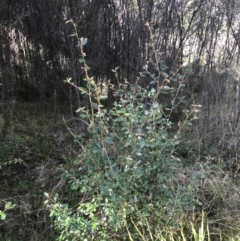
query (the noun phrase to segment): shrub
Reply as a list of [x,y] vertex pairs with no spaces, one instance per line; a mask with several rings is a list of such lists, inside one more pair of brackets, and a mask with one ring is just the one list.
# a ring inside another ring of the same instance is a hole
[[[63,177],[69,181],[72,190],[76,190],[79,195],[79,202],[71,205],[61,203],[55,195],[54,199],[46,193],[48,207],[50,211],[50,215],[55,217],[55,227],[59,234],[58,240],[118,240],[120,236],[122,240],[127,240],[130,236],[135,240],[139,239],[144,231],[136,232],[136,227],[145,230],[150,230],[144,235],[157,236],[157,232],[162,232],[164,227],[177,228],[182,215],[186,212],[195,209],[195,194],[196,178],[190,179],[186,182],[178,182],[179,175],[183,170],[182,160],[176,156],[176,148],[182,140],[181,131],[185,124],[191,124],[188,120],[192,113],[185,110],[185,120],[180,123],[173,123],[170,119],[173,109],[181,103],[176,104],[178,94],[183,82],[182,76],[178,75],[180,84],[176,89],[170,85],[171,77],[166,76],[166,73],[159,71],[159,75],[165,75],[165,79],[160,86],[158,77],[153,76],[146,70],[153,80],[147,88],[143,88],[137,84],[132,85],[126,82],[114,90],[115,101],[112,108],[108,111],[101,105],[101,101],[108,97],[99,93],[93,78],[88,76],[88,67],[84,58],[83,46],[87,39],[79,39],[82,56],[82,61],[86,75],[85,79],[87,88],[78,88],[81,92],[88,95],[91,108],[79,110],[80,116],[88,125],[88,139],[79,141],[84,150],[74,161],[74,171],[63,170]],[[173,99],[167,109],[158,102],[162,94],[173,95]],[[172,127],[180,125],[178,129]],[[118,78],[116,68],[115,73]]]

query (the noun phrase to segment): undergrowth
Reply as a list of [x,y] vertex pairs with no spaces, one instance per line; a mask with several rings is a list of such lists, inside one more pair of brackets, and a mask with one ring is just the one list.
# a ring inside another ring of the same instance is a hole
[[60,177],[60,174],[57,168],[59,164],[64,162],[72,157],[76,153],[70,148],[73,148],[73,140],[69,141],[69,133],[64,124],[60,114],[53,116],[51,112],[41,113],[36,111],[35,103],[18,102],[13,105],[12,123],[8,135],[0,140],[0,220],[0,240],[6,241],[31,240],[37,241],[42,240],[55,240],[55,235],[51,225],[51,219],[44,205],[44,191],[58,190],[59,193],[65,193],[64,184]]

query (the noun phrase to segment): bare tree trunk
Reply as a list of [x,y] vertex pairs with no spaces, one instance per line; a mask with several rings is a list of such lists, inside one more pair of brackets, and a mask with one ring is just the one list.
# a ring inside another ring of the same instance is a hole
[[231,137],[229,141],[228,148],[231,149],[235,149],[239,143],[238,138],[238,134],[237,134],[239,126],[240,110],[239,112],[240,90],[240,73],[238,73],[236,81],[236,85],[234,89],[236,90],[234,100],[234,104],[232,109],[231,122],[229,122],[230,125]]
[[[6,39],[0,37],[0,68],[2,73],[1,77],[2,87],[2,104],[3,112],[4,124],[1,131],[2,132],[2,136],[5,136],[10,125],[10,111],[9,92],[9,83],[10,79],[9,76],[10,52],[10,48],[9,41],[6,37]],[[1,34],[0,36],[4,36],[4,35]],[[7,36],[6,32],[5,36]]]

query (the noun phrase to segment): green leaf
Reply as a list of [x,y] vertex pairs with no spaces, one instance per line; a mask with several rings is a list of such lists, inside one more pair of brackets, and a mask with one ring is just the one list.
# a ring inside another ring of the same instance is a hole
[[94,222],[92,225],[92,231],[96,230],[98,225],[98,223]]
[[5,220],[6,218],[6,214],[4,212],[0,211],[0,220]]
[[107,95],[103,95],[99,97],[101,98],[99,99],[103,100],[108,99],[108,96]]
[[162,72],[162,74],[164,77],[168,77],[169,76],[166,72]]
[[118,117],[120,118],[116,118],[115,121],[118,122],[123,122],[125,119],[122,117]]
[[88,182],[88,179],[83,179],[81,182],[84,184],[88,184],[89,180]]
[[168,86],[163,86],[163,90],[171,90],[172,88]]
[[116,112],[119,114],[126,113],[126,109],[124,108],[121,109]]
[[160,92],[160,93],[165,95],[169,95],[169,91],[163,90],[163,88]]
[[185,109],[181,111],[183,112],[181,113],[188,114],[189,112],[189,110]]
[[107,137],[105,141],[106,143],[110,145],[114,144],[113,140],[111,139],[113,138]]
[[117,166],[117,163],[115,162],[111,164],[111,168],[113,168]]
[[58,198],[58,194],[57,193],[54,197],[54,201],[56,202]]
[[144,139],[141,139],[140,146],[141,149],[145,147],[146,144],[145,143]]
[[187,100],[183,99],[180,101],[182,104],[186,104],[187,102]]
[[71,188],[73,190],[77,190],[79,187],[76,183],[72,185]]
[[97,104],[93,102],[92,101],[91,105],[93,109],[98,109],[99,108],[98,104]]

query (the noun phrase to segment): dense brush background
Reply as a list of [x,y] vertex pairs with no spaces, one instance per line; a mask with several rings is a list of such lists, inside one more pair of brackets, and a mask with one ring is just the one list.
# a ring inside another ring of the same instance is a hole
[[[62,193],[63,202],[75,203],[73,194],[69,195],[66,182],[57,168],[61,164],[69,166],[74,158],[85,148],[76,141],[77,137],[86,131],[86,126],[75,111],[80,108],[90,108],[92,102],[76,87],[87,88],[86,73],[93,78],[99,92],[104,93],[109,98],[101,102],[107,110],[111,110],[118,99],[113,90],[125,83],[147,89],[154,81],[161,85],[168,76],[171,81],[170,88],[178,88],[173,76],[180,76],[181,87],[177,93],[179,97],[184,97],[184,102],[172,111],[170,119],[173,123],[184,122],[183,110],[201,106],[195,114],[193,125],[182,130],[183,145],[178,146],[177,154],[187,163],[200,162],[207,179],[201,183],[201,189],[196,194],[209,218],[220,213],[219,223],[210,225],[216,233],[222,233],[221,225],[229,227],[227,231],[237,237],[240,233],[238,225],[240,220],[233,212],[240,212],[237,202],[239,193],[237,177],[240,167],[239,147],[240,141],[240,71],[239,67],[240,45],[240,1],[234,0],[75,0],[2,0],[0,12],[0,125],[1,129],[0,150],[0,199],[3,211],[6,203],[10,201],[17,204],[15,208],[7,212],[8,216],[0,225],[0,240],[20,240],[19,236],[26,240],[55,240],[57,234],[50,226],[53,221],[44,205],[44,192],[55,193]],[[157,100],[164,106],[168,107],[172,97],[164,95]],[[83,40],[85,57],[79,49]],[[184,178],[191,176],[192,169],[185,172]],[[90,68],[86,70],[82,63],[86,60]],[[66,78],[72,83],[67,85]]]

